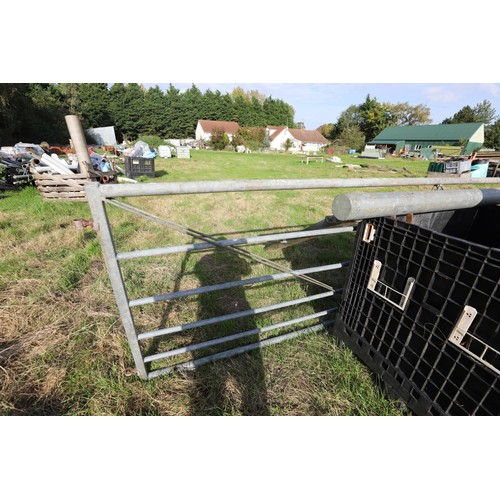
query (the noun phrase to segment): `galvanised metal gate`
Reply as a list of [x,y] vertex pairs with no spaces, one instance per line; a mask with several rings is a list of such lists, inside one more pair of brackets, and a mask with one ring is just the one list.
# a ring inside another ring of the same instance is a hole
[[[366,178],[362,179],[305,179],[192,182],[113,185],[88,184],[85,189],[107,268],[122,322],[139,376],[144,379],[151,379],[177,369],[184,370],[194,369],[206,363],[239,354],[283,341],[305,333],[319,330],[333,321],[320,323],[316,325],[185,362],[150,371],[147,366],[153,362],[285,327],[328,316],[337,309],[331,308],[271,325],[240,332],[206,341],[152,354],[144,354],[141,342],[180,332],[294,306],[332,296],[339,291],[311,277],[315,273],[342,268],[349,263],[338,263],[304,269],[292,270],[248,251],[243,246],[308,238],[355,231],[353,226],[337,227],[250,237],[231,240],[219,240],[195,230],[167,220],[116,199],[122,197],[129,197],[255,191],[293,190],[423,185],[476,183],[476,179],[393,178]],[[127,294],[120,262],[124,260],[208,249],[222,248],[277,269],[278,273],[152,296],[129,300]],[[134,307],[253,284],[283,280],[292,276],[324,288],[324,292],[284,302],[150,331],[137,332],[132,313]],[[108,204],[112,205],[154,222],[199,239],[202,243],[117,253],[106,208]]]
[[[353,226],[274,234],[226,240],[219,240],[195,230],[157,216],[117,199],[123,196],[128,197],[190,193],[225,192],[244,190],[270,190],[264,185],[245,185],[245,181],[228,183],[170,183],[123,185],[109,185],[89,184],[86,188],[88,201],[97,230],[109,276],[123,325],[139,376],[144,379],[151,379],[177,369],[186,370],[193,369],[206,363],[236,355],[293,338],[302,334],[319,330],[327,323],[318,324],[256,342],[244,344],[231,349],[152,371],[147,368],[152,362],[242,339],[249,338],[262,333],[318,319],[323,319],[335,311],[334,307],[270,325],[240,332],[152,354],[145,354],[142,345],[144,341],[241,318],[290,307],[330,297],[341,292],[311,277],[316,273],[338,269],[347,266],[346,262],[294,270],[250,252],[244,246],[276,242],[280,242],[354,231]],[[202,250],[207,251],[218,247],[274,268],[278,272],[260,276],[129,300],[121,266],[123,260]],[[134,307],[203,294],[219,290],[225,290],[260,283],[281,281],[291,276],[322,287],[325,291],[296,299],[200,320],[150,331],[137,331],[132,312]],[[201,240],[199,243],[117,253],[112,229],[106,208],[109,204],[133,214]],[[288,189],[275,185],[270,189]],[[301,186],[296,188],[308,189]]]

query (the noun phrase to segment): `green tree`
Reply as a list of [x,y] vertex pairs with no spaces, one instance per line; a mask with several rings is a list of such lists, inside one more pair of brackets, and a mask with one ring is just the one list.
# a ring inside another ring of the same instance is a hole
[[383,103],[383,107],[386,108],[388,115],[388,124],[398,126],[431,124],[432,120],[430,118],[431,109],[422,103],[412,107],[407,101],[403,103],[398,103],[394,104],[388,103]]
[[484,100],[483,102],[476,104],[473,110],[476,120],[477,121],[483,123],[487,125],[491,124],[496,118],[496,110],[492,107],[492,103],[488,100]]
[[112,121],[122,135],[129,140],[136,140],[144,127],[144,106],[146,90],[137,83],[131,83],[129,84],[113,84],[109,92],[109,108]]
[[324,124],[315,129],[319,132],[327,139],[333,139],[334,134],[335,130],[335,124],[331,123],[327,123],[329,124]]
[[180,91],[171,84],[170,84],[165,94],[165,108],[164,117],[165,121],[164,128],[164,132],[167,138],[180,138],[181,136],[182,102]]
[[361,123],[361,118],[359,108],[361,107],[358,105],[351,105],[345,110],[341,113],[335,125],[335,127],[330,134],[328,138],[333,139],[340,136],[344,130],[353,127],[360,127]]
[[179,137],[194,137],[197,123],[200,118],[205,115],[204,106],[205,101],[202,94],[196,85],[193,84],[188,90],[181,94],[181,100],[180,117],[179,117],[177,133]]
[[24,119],[22,126],[22,141],[38,143],[44,141],[61,144],[67,144],[69,136],[64,116],[69,113],[67,109],[64,105],[64,100],[59,88],[56,84],[39,83],[29,84],[29,89],[28,93],[31,103],[29,103],[30,108],[23,112]]
[[78,85],[79,97],[79,103],[76,107],[81,118],[84,128],[90,128],[108,126],[113,125],[113,120],[111,117],[109,109],[109,95],[108,88],[106,83],[83,83]]
[[500,150],[500,119],[497,119],[495,123],[486,127],[485,134],[485,138],[484,147],[493,149]]
[[0,85],[0,146],[11,145],[21,140],[22,136],[23,124],[27,117],[32,106],[32,102],[29,95],[29,84],[24,83],[20,84],[2,83]]
[[337,137],[334,142],[335,145],[340,146],[346,149],[354,149],[357,151],[362,151],[364,147],[365,143],[365,137],[359,127],[355,125],[349,127],[343,128],[341,132]]
[[157,135],[162,136],[165,132],[165,115],[166,101],[165,96],[162,91],[157,85],[149,88],[145,94],[144,98],[142,126],[141,134]]
[[471,123],[473,123],[476,121],[476,117],[472,108],[468,104],[462,108],[450,118],[447,118],[441,123],[446,124]]
[[372,99],[369,94],[368,94],[364,103],[359,106],[359,110],[360,122],[359,126],[367,141],[371,140],[383,130],[388,124],[388,113],[385,107],[374,98]]

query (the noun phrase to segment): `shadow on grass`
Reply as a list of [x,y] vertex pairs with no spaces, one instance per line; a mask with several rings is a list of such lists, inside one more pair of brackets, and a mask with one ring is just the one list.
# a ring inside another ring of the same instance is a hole
[[[193,374],[194,382],[191,399],[192,410],[195,415],[217,415],[230,414],[253,415],[269,415],[264,368],[260,349],[256,349],[231,359],[220,360],[198,368]],[[217,247],[213,252],[202,257],[194,268],[202,287],[216,283],[240,280],[250,272],[250,267],[247,261],[236,254]],[[231,289],[202,294],[198,298],[198,320],[221,316],[251,309],[242,286]],[[203,328],[203,340],[214,339],[229,334],[257,329],[254,316],[248,317],[209,325]],[[244,337],[243,345],[259,342],[259,336],[254,334]],[[235,347],[234,343],[222,345],[218,351]],[[195,343],[200,341],[196,338]]]

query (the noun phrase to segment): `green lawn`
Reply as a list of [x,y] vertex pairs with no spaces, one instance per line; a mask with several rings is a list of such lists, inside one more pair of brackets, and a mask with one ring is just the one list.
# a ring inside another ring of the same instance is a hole
[[[95,231],[75,229],[73,218],[91,218],[85,202],[44,202],[34,187],[18,192],[8,192],[0,201],[0,414],[7,415],[339,415],[398,415],[405,412],[399,402],[388,398],[371,372],[326,329],[225,361],[207,365],[194,372],[179,373],[147,382],[126,374],[133,363],[122,328]],[[128,199],[131,204],[217,237],[229,238],[305,228],[330,214],[332,200],[340,190],[323,190],[212,194]],[[366,166],[355,170],[329,163],[302,164],[299,157],[288,154],[239,154],[231,152],[192,151],[192,159],[155,159],[156,182],[245,179],[424,176],[429,162],[392,160],[375,161],[344,155],[344,163]],[[129,299],[272,273],[268,267],[219,250],[126,261],[122,268],[128,284]],[[264,284],[134,308],[134,320],[141,331],[179,324],[213,316],[299,298],[319,290],[294,280],[271,284]],[[314,239],[289,248],[268,251],[262,246],[248,247],[253,252],[295,269],[344,261],[351,257],[353,233]],[[273,324],[338,304],[337,298],[233,321],[144,344],[146,349],[162,349]],[[194,242],[189,237],[163,229],[111,207],[109,212],[119,251]],[[314,276],[337,288],[344,286],[347,270]]]

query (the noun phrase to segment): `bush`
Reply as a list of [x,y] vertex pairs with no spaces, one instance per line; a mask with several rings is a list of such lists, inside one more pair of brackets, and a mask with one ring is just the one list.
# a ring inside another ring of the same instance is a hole
[[215,150],[224,150],[226,146],[228,146],[230,141],[226,133],[221,129],[216,128],[212,132],[211,137],[209,141],[209,145]]
[[146,143],[150,146],[157,150],[160,145],[164,145],[166,144],[164,140],[160,137],[155,135],[145,135],[141,136],[137,139]]

